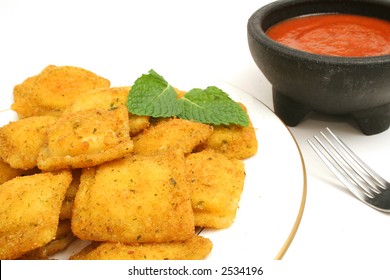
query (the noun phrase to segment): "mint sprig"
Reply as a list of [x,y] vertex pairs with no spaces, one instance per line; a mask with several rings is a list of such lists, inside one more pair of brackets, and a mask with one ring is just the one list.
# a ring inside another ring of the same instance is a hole
[[184,119],[199,121],[199,122],[217,125],[222,125],[237,124],[243,126],[248,126],[249,122],[248,117],[246,113],[239,104],[234,101],[224,92],[220,89],[214,86],[209,86],[205,90],[199,89],[192,89],[179,100],[183,103],[183,111],[177,116]]
[[145,74],[136,80],[132,87],[126,104],[130,113],[138,115],[143,115],[155,117],[169,117],[178,115],[183,110],[178,107],[176,90],[161,76],[153,70],[149,70],[149,74]]
[[181,98],[178,98],[175,89],[161,76],[153,70],[149,70],[149,74],[145,74],[136,80],[130,91],[128,96],[127,105],[129,112],[138,115],[143,115],[155,117],[178,117],[183,119],[195,121],[207,124],[218,125],[227,125],[234,124],[242,126],[249,126],[249,118],[247,114],[240,105],[229,97],[227,93],[214,86],[210,86],[203,90],[198,88],[192,89]]

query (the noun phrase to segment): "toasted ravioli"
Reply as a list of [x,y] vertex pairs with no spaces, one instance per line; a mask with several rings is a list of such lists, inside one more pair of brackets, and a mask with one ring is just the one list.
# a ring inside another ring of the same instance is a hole
[[0,185],[0,259],[12,259],[20,257],[27,252],[42,246],[53,240],[55,238],[59,221],[59,215],[62,202],[65,196],[65,193],[72,179],[72,175],[68,170],[54,173],[50,172],[21,177],[17,177]]
[[181,150],[185,153],[189,153],[197,146],[205,142],[212,133],[214,127],[204,124],[181,119],[171,118],[173,119],[164,119],[159,121],[156,125],[152,126],[137,136],[133,138],[134,144],[134,152],[138,154],[148,155],[153,154],[160,153],[172,150]]
[[130,136],[133,137],[145,130],[145,129],[149,127],[150,123],[149,119],[151,118],[148,116],[140,116],[129,113],[129,122]]
[[75,169],[73,170],[72,171],[72,175],[73,179],[65,195],[65,199],[63,201],[60,214],[60,220],[65,220],[69,219],[69,221],[72,217],[72,212],[74,203],[74,199],[79,187],[80,181],[81,169]]
[[224,215],[225,214],[219,214],[212,211],[206,211],[202,210],[194,209],[195,223],[202,227],[204,227],[218,229],[229,228],[227,227],[231,226],[235,219],[236,215],[236,212],[232,213]]
[[37,160],[40,149],[44,145],[46,138],[47,130],[49,126],[56,122],[57,118],[52,116],[39,116],[35,117],[31,117],[12,122],[0,128],[0,157],[13,168],[26,170],[34,168],[37,164]]
[[10,165],[6,163],[0,159],[0,184],[1,184],[18,176],[22,174],[23,174],[23,170],[13,168],[9,166]]
[[205,258],[210,252],[212,248],[212,243],[209,239],[195,235],[188,240],[180,242],[158,243],[152,243],[142,244],[138,243],[134,244],[112,243],[108,242],[102,243],[95,243],[89,246],[80,252],[70,257],[70,259],[77,260],[200,260]]
[[42,72],[35,76],[28,78],[22,83],[14,87],[14,102],[11,108],[17,112],[22,117],[26,117],[40,115],[50,115],[59,116],[67,106],[73,103],[78,96],[92,89],[105,87],[106,88],[110,86],[110,81],[91,72],[82,68],[71,66],[60,66],[48,65]]
[[11,106],[11,109],[17,112],[20,119],[21,118],[35,116],[45,115],[40,107],[36,105],[35,101],[31,103],[32,98],[33,100],[35,81],[36,83],[37,76],[33,76],[27,78],[20,84],[14,86],[13,92],[14,102]]
[[5,182],[14,178],[18,176],[22,176],[31,175],[38,173],[40,173],[40,171],[38,168],[28,169],[30,170],[15,169],[9,166],[10,165],[4,162],[0,159],[0,184],[5,183]]
[[[103,88],[91,90],[77,98],[74,103],[69,106],[64,112],[64,114],[71,113],[91,109],[102,109],[111,110],[123,105],[126,105],[127,97],[129,93],[131,87],[113,87],[111,88]],[[139,133],[149,126],[149,116],[139,116],[129,113],[129,127],[131,136],[135,135]]]
[[28,252],[20,257],[19,259],[30,260],[45,259],[49,259],[53,255],[63,250],[69,246],[75,239],[75,237],[71,231],[70,220],[64,220],[59,222],[55,238],[51,241],[43,246]]
[[48,171],[66,168],[83,168],[98,165],[104,162],[125,156],[131,152],[133,148],[133,143],[130,138],[127,111],[126,106],[119,106],[118,108],[111,110],[92,109],[78,112],[62,116],[57,122],[48,129],[47,143],[40,151],[38,158],[38,167],[42,170]]
[[242,159],[240,160],[246,159],[256,154],[258,148],[258,144],[255,131],[252,125],[245,127],[234,125],[230,125],[228,126],[215,126],[213,133],[202,146],[203,149],[212,149],[223,154],[230,158]]
[[[224,228],[229,226],[234,220],[236,212],[244,185],[245,174],[244,163],[240,160],[228,158],[222,154],[210,150],[206,150],[198,153],[192,153],[186,157],[186,168],[187,180],[190,187],[192,206],[194,210],[195,220],[195,225],[216,228]],[[209,224],[205,216],[212,216],[216,222]]]
[[74,102],[69,106],[65,109],[64,113],[72,113],[85,110],[94,109],[103,109],[108,110],[117,108],[119,106],[126,104],[127,97],[131,87],[111,87],[109,88],[101,88],[95,89],[88,91],[76,98]]
[[194,234],[194,220],[188,187],[185,177],[184,155],[170,155],[147,156],[135,155],[128,156],[124,159],[106,163],[100,166],[83,170],[80,186],[75,198],[72,221],[72,229],[76,236],[85,240],[104,241],[128,243],[133,242],[158,242],[181,241],[188,239]]
[[[258,143],[255,130],[251,122],[250,122],[249,126],[245,127],[236,125],[222,126],[224,125],[215,126],[212,134],[203,145],[200,146],[198,150],[205,149],[212,149],[218,152],[222,153],[226,156],[230,158],[234,158],[243,160],[248,158],[256,154],[258,149]],[[245,110],[245,108],[241,103],[241,105]]]

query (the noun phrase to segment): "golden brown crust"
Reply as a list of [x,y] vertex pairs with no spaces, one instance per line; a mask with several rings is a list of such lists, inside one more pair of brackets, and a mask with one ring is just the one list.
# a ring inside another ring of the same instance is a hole
[[212,134],[213,128],[212,126],[204,124],[181,119],[171,118],[173,119],[163,119],[158,121],[156,125],[150,127],[140,134],[133,138],[134,144],[134,153],[138,154],[149,155],[159,153],[165,153],[172,150],[181,150],[186,154],[192,152],[193,149],[206,141],[208,137]]
[[75,239],[75,237],[72,232],[69,220],[60,221],[57,231],[55,239],[51,241],[43,246],[30,251],[23,255],[17,259],[32,260],[36,260],[49,259],[53,255],[63,250],[69,246]]
[[212,244],[209,239],[199,236],[194,235],[189,239],[185,241],[179,242],[160,243],[134,244],[110,243],[110,242],[92,244],[91,246],[72,256],[70,259],[77,260],[146,260],[200,260],[205,258],[210,252],[212,248]]
[[127,110],[123,105],[113,110],[92,109],[69,114],[63,116],[53,125],[48,129],[47,143],[40,151],[38,158],[38,167],[42,170],[48,171],[69,168],[82,168],[94,166],[122,157],[132,152],[133,144],[129,135],[129,130]]
[[18,176],[23,174],[23,170],[13,168],[9,166],[10,165],[6,163],[0,159],[0,184],[1,184]]
[[57,121],[57,117],[47,116],[38,116],[36,117],[31,117],[12,122],[0,128],[0,157],[13,168],[26,170],[34,168],[37,164],[38,153],[46,141],[47,128]]
[[131,155],[124,159],[107,163],[98,167],[83,170],[80,187],[77,193],[73,210],[72,227],[74,234],[84,240],[119,242],[127,243],[134,242],[165,242],[186,240],[194,234],[194,219],[191,206],[189,190],[185,179],[184,168],[184,155],[167,155],[151,156]]
[[72,179],[72,174],[68,171],[61,171],[54,173],[51,172],[22,177],[17,177],[5,183],[0,186],[0,259],[13,259],[19,257],[27,252],[42,246],[53,240],[55,238],[59,221],[59,215],[62,202],[65,196],[65,193]]
[[[70,106],[65,109],[64,114],[74,113],[75,112],[93,109],[97,109],[112,110],[121,106],[126,105],[127,98],[131,87],[124,86],[124,87],[101,88],[92,90],[87,92],[76,99]],[[131,136],[138,134],[149,126],[149,116],[139,116],[129,113],[129,127]]]
[[49,65],[37,75],[26,79],[24,82],[14,87],[14,102],[11,108],[18,113],[20,117],[25,117],[43,115],[52,115],[57,116],[61,115],[64,109],[72,103],[80,95],[92,89],[99,88],[106,88],[110,86],[110,81],[104,78],[99,76],[92,72],[79,67],[69,66],[59,66]]
[[[205,143],[198,148],[198,150],[207,149],[212,149],[216,151],[221,153],[230,158],[234,158],[243,160],[248,158],[256,154],[258,149],[258,143],[255,130],[251,122],[250,122],[249,126],[245,127],[236,125],[223,126],[223,125],[218,126],[214,126],[213,134],[209,137]],[[241,103],[240,105],[245,109],[245,108]]]
[[195,217],[195,225],[199,226],[217,228],[225,228],[229,226],[233,223],[240,198],[244,185],[245,174],[244,163],[240,160],[227,158],[223,154],[210,150],[205,150],[198,153],[192,153],[186,157],[186,167],[187,181],[189,185],[191,193],[191,199]]

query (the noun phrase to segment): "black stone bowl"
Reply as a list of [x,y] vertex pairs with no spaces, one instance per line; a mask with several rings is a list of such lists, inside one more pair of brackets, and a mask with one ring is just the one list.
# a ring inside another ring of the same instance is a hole
[[247,28],[249,49],[256,64],[271,84],[273,89],[274,112],[289,126],[297,126],[309,112],[314,111],[331,115],[344,115],[353,117],[364,134],[369,135],[376,134],[384,131],[390,126],[390,55],[366,57],[342,57],[319,55],[293,49],[278,43],[269,38],[265,33],[269,27],[285,19],[309,14],[322,13],[343,13],[363,15],[380,18],[390,21],[390,0],[280,0],[267,5],[254,12],[248,22]]

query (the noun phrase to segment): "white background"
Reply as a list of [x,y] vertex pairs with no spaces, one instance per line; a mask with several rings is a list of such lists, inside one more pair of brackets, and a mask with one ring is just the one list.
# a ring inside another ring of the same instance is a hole
[[[21,82],[27,77],[36,74],[49,64],[79,66],[93,71],[111,80],[113,86],[129,85],[141,74],[153,68],[173,84],[180,88],[180,81],[202,76],[228,82],[254,96],[272,109],[271,86],[258,69],[250,56],[247,41],[246,28],[247,20],[253,12],[271,1],[253,0],[198,0],[194,1],[154,0],[126,1],[113,0],[105,1],[84,1],[80,0],[56,1],[0,0],[0,110],[8,108],[12,101],[12,86]],[[385,161],[390,155],[390,131],[372,136],[363,136],[354,123],[346,119],[313,114],[298,126],[290,129],[298,142],[306,163],[308,178],[308,189],[306,206],[302,222],[295,239],[281,264],[269,264],[277,276],[284,269],[286,277],[293,271],[294,278],[304,274],[320,279],[330,277],[385,276],[385,270],[375,263],[384,263],[389,260],[390,242],[390,218],[388,214],[380,213],[364,205],[352,197],[324,166],[308,146],[306,139],[328,125],[364,159],[375,169],[389,179],[389,168]]]

